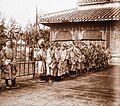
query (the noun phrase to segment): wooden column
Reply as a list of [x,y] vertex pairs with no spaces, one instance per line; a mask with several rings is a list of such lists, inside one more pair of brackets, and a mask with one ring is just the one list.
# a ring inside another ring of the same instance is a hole
[[107,23],[106,28],[106,34],[107,32],[106,37],[107,41],[106,42],[106,47],[107,49],[110,45],[110,41],[111,29],[111,24],[109,23]]

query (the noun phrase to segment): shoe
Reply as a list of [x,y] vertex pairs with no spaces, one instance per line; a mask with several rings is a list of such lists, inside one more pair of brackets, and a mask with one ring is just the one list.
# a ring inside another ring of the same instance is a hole
[[20,88],[19,87],[19,85],[16,85],[11,87],[14,89]]
[[6,86],[6,89],[10,89],[10,87],[8,86]]
[[49,80],[48,83],[53,83],[53,81],[51,80]]
[[45,83],[47,81],[45,80],[40,80],[37,82],[41,83]]

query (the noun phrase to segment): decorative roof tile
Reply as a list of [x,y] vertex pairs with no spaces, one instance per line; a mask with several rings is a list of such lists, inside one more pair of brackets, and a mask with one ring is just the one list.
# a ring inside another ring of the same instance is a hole
[[59,12],[54,14],[50,14],[41,18],[40,21],[40,23],[44,24],[45,23],[56,23],[71,22],[75,22],[90,21],[99,21],[114,20],[120,20],[120,8],[116,7],[108,7],[106,8],[97,8],[86,10],[82,10],[75,8],[77,9],[72,9],[68,11],[64,11],[59,13]]

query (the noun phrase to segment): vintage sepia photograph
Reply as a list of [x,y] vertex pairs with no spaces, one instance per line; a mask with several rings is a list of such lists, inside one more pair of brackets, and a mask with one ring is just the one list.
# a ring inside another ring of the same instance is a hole
[[120,0],[0,0],[0,106],[120,106]]

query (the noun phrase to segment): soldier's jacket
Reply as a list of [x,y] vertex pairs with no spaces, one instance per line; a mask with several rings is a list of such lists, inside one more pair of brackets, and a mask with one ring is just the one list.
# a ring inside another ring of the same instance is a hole
[[6,65],[10,63],[11,64],[15,64],[15,53],[14,49],[6,47],[4,47],[1,52],[2,52],[2,60],[4,65]]
[[14,57],[14,52],[12,48],[4,47],[2,50],[2,51],[4,58],[9,59],[13,59]]

